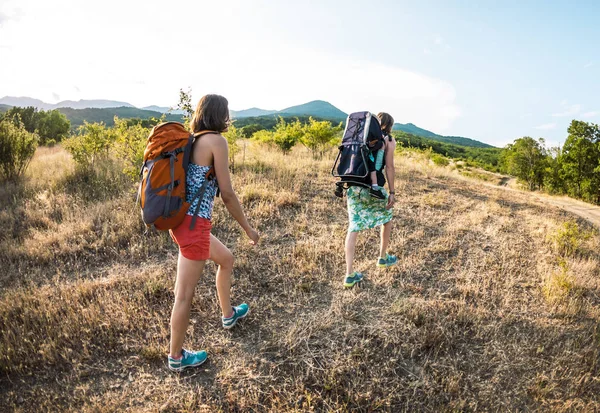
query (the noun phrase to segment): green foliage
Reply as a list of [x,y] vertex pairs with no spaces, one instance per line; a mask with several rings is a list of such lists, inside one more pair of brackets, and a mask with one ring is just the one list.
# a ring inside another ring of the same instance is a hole
[[590,239],[592,235],[591,231],[582,230],[576,222],[572,221],[567,221],[555,231],[547,236],[547,241],[552,245],[556,252],[558,254],[564,257],[569,256],[573,256],[579,249],[582,243]]
[[234,125],[230,125],[227,131],[222,134],[226,139],[228,143],[229,153],[229,164],[231,168],[232,172],[235,172],[235,155],[240,151],[239,140],[244,138],[240,129],[236,128]]
[[471,147],[461,146],[454,144],[445,143],[400,131],[394,131],[393,136],[398,144],[397,149],[402,151],[402,148],[413,148],[423,150],[431,149],[435,153],[457,160],[464,160],[484,169],[495,172],[498,170],[500,153],[503,151],[499,148],[491,148]]
[[295,120],[288,123],[283,117],[279,117],[278,121],[274,128],[274,131],[260,130],[256,132],[252,135],[252,139],[278,148],[282,153],[287,154],[304,135],[306,129],[298,119]]
[[47,141],[52,140],[57,143],[67,137],[70,129],[70,123],[65,116],[57,110],[45,111],[39,111],[33,107],[28,107],[24,108],[18,107],[13,107],[4,114],[4,119],[19,120],[28,132],[37,134],[40,139],[40,144],[45,145]]
[[573,120],[568,129],[569,134],[562,149],[561,164],[562,173],[565,181],[566,190],[568,194],[589,201],[600,203],[600,130],[598,125],[586,123],[581,121]]
[[73,136],[65,141],[64,146],[67,151],[70,152],[77,164],[85,168],[89,167],[93,168],[95,163],[98,159],[107,158],[109,153],[109,149],[115,140],[115,134],[114,130],[107,128],[105,124],[101,123],[89,123],[85,122],[79,129],[79,134]]
[[300,142],[308,148],[312,153],[314,158],[321,158],[325,152],[335,145],[339,139],[339,135],[342,130],[342,123],[335,127],[328,121],[317,121],[311,117],[309,120],[309,124],[304,127],[304,133],[300,139]]
[[448,166],[450,162],[449,159],[441,155],[434,153],[430,156],[431,159],[434,163],[435,164],[439,166]]
[[183,122],[186,128],[189,129],[190,124],[194,114],[194,108],[192,102],[191,93],[191,88],[188,88],[188,91],[186,92],[182,89],[180,89],[179,96],[179,102],[176,108],[180,110],[184,111]]
[[39,138],[35,133],[29,133],[21,122],[5,119],[0,122],[0,177],[4,180],[13,180],[17,179],[23,174],[30,162],[34,154],[38,144]]
[[550,194],[559,194],[565,192],[565,184],[562,169],[562,151],[560,147],[554,147],[547,150],[546,165],[544,172],[544,187]]
[[114,150],[117,157],[125,161],[123,172],[133,179],[138,179],[140,166],[143,162],[143,156],[150,130],[141,123],[130,124],[127,120],[122,120],[114,118],[115,125],[114,130],[115,137],[114,144]]
[[254,133],[264,129],[265,128],[260,125],[255,123],[254,124],[250,124],[242,127],[240,129],[242,134],[244,138],[248,139],[252,137]]
[[502,163],[506,171],[527,184],[530,190],[539,189],[543,188],[544,178],[544,173],[547,163],[546,161],[547,157],[543,139],[536,140],[530,137],[524,137],[515,140],[513,144],[508,144],[502,155]]
[[302,139],[306,132],[306,128],[301,123],[298,118],[288,124],[283,117],[280,117],[274,131],[273,138],[273,143],[285,154],[289,153],[292,148]]
[[150,127],[162,121],[169,121],[184,122],[183,116],[174,114],[164,114],[159,112],[129,107],[120,107],[118,108],[91,108],[83,109],[61,108],[57,110],[64,114],[71,123],[71,130],[76,130],[86,122],[93,123],[103,123],[108,127],[114,126],[114,117],[121,119],[127,119],[133,122],[142,122],[144,127]]

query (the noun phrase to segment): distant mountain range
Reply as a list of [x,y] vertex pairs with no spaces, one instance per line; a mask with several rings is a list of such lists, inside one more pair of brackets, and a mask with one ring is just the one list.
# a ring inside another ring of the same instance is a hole
[[[0,99],[0,112],[7,110],[12,106],[18,106],[22,107],[33,106],[45,110],[57,109],[66,115],[74,127],[83,124],[83,120],[90,122],[98,122],[103,121],[110,125],[114,116],[122,118],[148,118],[152,117],[159,118],[163,113],[167,113],[167,120],[181,120],[182,111],[176,110],[170,111],[170,108],[153,105],[142,108],[137,108],[129,103],[109,100],[94,100],[64,101],[54,104],[49,104],[37,99],[26,97],[14,97],[6,96]],[[231,110],[230,114],[232,118],[268,117],[279,116],[285,117],[302,116],[311,116],[338,122],[346,120],[347,114],[328,102],[320,100],[316,100],[304,104],[290,107],[280,110],[267,110],[254,107],[249,109],[237,111]],[[400,131],[442,142],[471,147],[490,148],[494,146],[472,139],[456,136],[443,136],[419,127],[411,123],[404,124],[396,123],[392,130]]]

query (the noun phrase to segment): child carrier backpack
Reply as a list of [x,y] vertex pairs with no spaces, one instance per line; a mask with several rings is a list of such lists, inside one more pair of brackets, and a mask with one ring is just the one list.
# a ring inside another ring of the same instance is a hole
[[[370,188],[371,184],[367,162],[369,155],[377,151],[383,147],[384,143],[384,138],[378,118],[369,112],[356,112],[348,115],[341,145],[339,147],[339,152],[331,171],[332,175],[341,179],[336,183],[335,195],[339,197],[343,197],[343,190],[351,186],[359,186]],[[385,183],[385,179],[380,170],[376,171],[378,183],[382,187]]]
[[[167,230],[177,227],[183,220],[191,204],[186,201],[186,176],[190,160],[192,148],[195,138],[214,131],[202,131],[193,135],[179,122],[166,122],[155,126],[150,132],[144,153],[142,166],[140,172],[141,179],[138,191],[138,202],[140,206],[144,223],[148,226],[153,226],[159,230]],[[192,202],[198,198],[202,199],[208,183],[210,179],[214,179],[214,170],[212,167],[207,173],[203,184],[194,196]],[[196,209],[190,228],[193,229],[195,223]]]

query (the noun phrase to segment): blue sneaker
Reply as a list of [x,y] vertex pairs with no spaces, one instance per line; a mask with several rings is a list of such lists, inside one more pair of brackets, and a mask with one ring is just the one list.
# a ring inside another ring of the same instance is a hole
[[353,287],[355,284],[360,283],[363,279],[363,274],[355,271],[351,274],[346,276],[344,280],[344,287],[349,288]]
[[377,265],[378,267],[382,267],[386,268],[394,265],[397,264],[398,260],[396,256],[388,254],[387,253],[385,258],[380,257],[378,260]]
[[198,366],[204,363],[207,359],[207,352],[203,350],[198,352],[190,351],[182,348],[182,357],[179,359],[175,359],[168,355],[168,366],[170,370],[175,371],[181,371],[187,368],[194,367]]
[[243,303],[238,306],[232,307],[234,312],[232,316],[227,318],[222,316],[222,324],[225,329],[229,329],[233,327],[237,323],[238,319],[241,319],[247,316],[249,312],[249,306],[245,303]]

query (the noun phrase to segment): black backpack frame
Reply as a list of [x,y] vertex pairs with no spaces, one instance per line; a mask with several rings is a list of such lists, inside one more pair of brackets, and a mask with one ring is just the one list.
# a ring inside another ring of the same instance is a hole
[[[341,198],[343,195],[343,190],[347,189],[351,186],[359,186],[367,188],[371,188],[371,182],[367,165],[367,158],[369,154],[382,148],[384,144],[384,138],[378,118],[369,112],[356,112],[348,115],[341,145],[331,172],[334,177],[339,177],[340,179],[336,184],[335,194]],[[378,184],[382,187],[385,183],[385,178],[381,170],[376,171]]]

